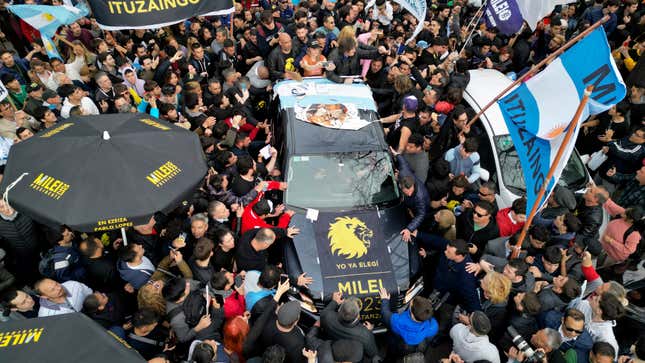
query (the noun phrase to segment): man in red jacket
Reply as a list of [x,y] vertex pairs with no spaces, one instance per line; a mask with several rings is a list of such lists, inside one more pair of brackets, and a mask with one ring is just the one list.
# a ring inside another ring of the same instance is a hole
[[[240,233],[242,234],[251,229],[260,228],[287,228],[291,219],[295,212],[291,210],[284,210],[284,205],[277,206],[274,210],[271,202],[263,198],[264,194],[267,190],[274,190],[278,189],[284,191],[287,187],[287,183],[283,182],[269,181],[271,182],[260,182],[266,185],[254,200],[245,207],[242,215],[241,228]],[[269,217],[274,217],[282,214],[278,221],[278,226],[273,226],[264,220]]]
[[501,237],[510,236],[521,230],[526,220],[526,211],[527,203],[526,199],[523,197],[515,200],[510,208],[505,208],[499,211],[496,216],[496,220]]

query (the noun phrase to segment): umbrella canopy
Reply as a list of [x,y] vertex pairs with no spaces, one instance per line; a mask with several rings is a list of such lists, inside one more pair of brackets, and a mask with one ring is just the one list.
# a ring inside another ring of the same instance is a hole
[[106,363],[110,362],[131,363],[141,363],[146,362],[139,354],[124,341],[108,332],[98,324],[83,314],[79,313],[74,313],[33,319],[11,321],[0,324],[0,356],[3,362],[43,363],[54,362],[81,362]]
[[64,224],[76,230],[88,232],[99,232],[147,223],[154,212],[172,209],[193,192],[208,171],[199,139],[194,133],[142,114],[109,114],[94,116],[72,117],[52,128],[39,133],[27,140],[14,145],[11,149],[0,189],[4,191],[9,185],[8,202],[17,210],[45,224],[53,226]]

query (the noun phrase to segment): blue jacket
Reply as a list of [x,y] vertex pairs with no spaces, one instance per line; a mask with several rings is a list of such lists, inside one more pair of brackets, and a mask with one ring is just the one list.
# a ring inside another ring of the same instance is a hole
[[[581,334],[574,340],[563,342],[559,349],[564,352],[568,351],[570,349],[575,349],[577,356],[577,363],[589,363],[589,353],[591,350],[594,342],[590,334],[587,329],[583,329],[583,333]],[[563,313],[555,311],[551,311],[546,314],[545,321],[546,327],[558,330],[562,322]]]
[[81,262],[80,253],[72,246],[65,247],[58,245],[52,248],[54,254],[53,258],[54,266],[55,280],[62,283],[70,280],[79,281],[84,281],[85,275],[85,270]]
[[[3,66],[0,69],[0,77],[5,74],[10,74],[14,76],[18,80],[21,85],[26,85],[29,80],[27,80],[18,72],[13,69]],[[15,63],[18,67],[22,68],[25,73],[30,69],[29,62],[24,59],[13,56]]]
[[[471,256],[467,255],[461,263],[457,263],[448,259],[442,252],[437,268],[434,283],[434,288],[442,293],[449,292],[451,296],[448,301],[455,305],[459,303],[466,311],[471,312],[481,310],[480,300],[477,294],[478,280],[473,274],[468,273],[465,269],[466,264],[472,262]],[[416,239],[420,247],[426,249],[432,249],[443,252],[450,241],[442,237],[418,231]]]
[[436,320],[432,318],[423,322],[419,322],[412,320],[411,313],[409,309],[397,314],[392,314],[389,304],[389,299],[385,299],[381,301],[381,311],[384,323],[390,328],[392,332],[402,338],[406,345],[417,345],[421,343],[426,339],[434,337],[438,331],[438,324]]
[[406,207],[413,211],[414,217],[409,223],[406,228],[410,231],[416,230],[420,227],[426,216],[429,210],[429,194],[425,185],[413,172],[406,160],[402,155],[397,155],[397,157],[399,168],[399,174],[401,177],[408,176],[412,176],[415,180],[414,193],[409,197],[404,195],[404,203]]
[[151,277],[155,271],[133,269],[129,267],[125,261],[119,259],[117,263],[117,269],[122,279],[128,283],[129,283],[136,289],[138,289],[145,285]]
[[275,290],[271,290],[263,289],[262,290],[256,291],[251,291],[246,294],[245,297],[246,310],[251,311],[254,305],[261,299],[267,296],[275,294]]

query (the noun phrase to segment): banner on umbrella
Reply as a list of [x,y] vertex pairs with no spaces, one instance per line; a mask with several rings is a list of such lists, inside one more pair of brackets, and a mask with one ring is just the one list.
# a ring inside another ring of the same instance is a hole
[[489,0],[486,5],[486,10],[485,10],[487,25],[491,27],[496,27],[501,33],[509,35],[514,34],[520,30],[524,20],[533,31],[539,21],[553,11],[555,6],[570,3],[570,0]]
[[100,27],[107,30],[136,29],[143,29],[158,28],[174,24],[199,15],[205,16],[224,15],[234,12],[233,0],[89,0],[89,4]]
[[319,259],[323,280],[323,289],[328,292],[339,291],[345,296],[355,296],[359,298],[362,304],[361,318],[372,320],[380,318],[380,302],[376,299],[381,286],[391,291],[396,290],[397,286],[394,277],[390,256],[377,213],[369,212],[347,214],[329,213],[320,212],[315,229]]
[[[556,184],[573,151],[578,129],[578,120],[570,124],[583,97],[585,87],[590,85],[595,87],[580,119],[606,111],[625,97],[626,87],[611,55],[609,45],[603,28],[599,27],[552,62],[546,69],[518,87],[500,100],[498,102],[521,163],[527,188],[527,216],[534,203],[543,204]],[[573,137],[566,147],[552,179],[549,183],[542,201],[536,200],[557,152],[564,139],[567,127],[576,127]]]

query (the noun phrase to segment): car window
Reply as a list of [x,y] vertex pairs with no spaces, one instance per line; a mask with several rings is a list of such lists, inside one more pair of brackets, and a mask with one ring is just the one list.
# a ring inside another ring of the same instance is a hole
[[292,156],[288,162],[288,179],[289,186],[285,194],[286,203],[291,206],[306,208],[352,208],[386,204],[399,200],[399,194],[397,186],[394,180],[392,162],[387,152],[372,151],[368,152],[337,153],[318,155],[310,155]]
[[[515,194],[522,195],[525,193],[526,189],[524,177],[521,167],[520,160],[514,146],[510,135],[499,135],[494,137],[495,146],[498,155],[501,171],[501,177],[504,184],[509,190]],[[584,166],[577,153],[574,152],[566,166],[558,183],[572,190],[577,190],[583,188],[586,182],[586,175]]]

